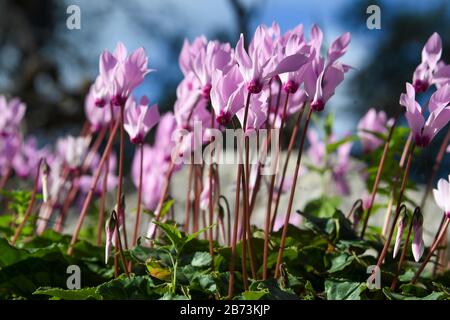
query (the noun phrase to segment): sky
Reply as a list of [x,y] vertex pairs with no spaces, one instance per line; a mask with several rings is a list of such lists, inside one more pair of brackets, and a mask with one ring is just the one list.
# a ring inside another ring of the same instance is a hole
[[[167,33],[177,33],[183,38],[192,39],[203,34],[210,38],[219,30],[229,30],[237,34],[235,18],[227,0],[191,0],[187,1],[173,0],[127,0],[129,10],[125,13],[118,9],[123,5],[116,6],[106,1],[67,0],[68,4],[76,4],[80,6],[82,17],[82,30],[68,31],[76,44],[78,37],[90,39],[95,31],[95,40],[82,47],[77,47],[92,65],[88,77],[93,78],[98,71],[98,57],[103,49],[113,50],[117,41],[123,41],[130,50],[143,45],[150,58],[150,67],[157,70],[148,76],[146,81],[137,91],[137,95],[147,94],[153,102],[160,100],[165,93],[166,89],[160,80],[159,74],[169,75],[181,80],[181,73],[178,67],[176,58],[168,53],[163,34],[154,35],[154,28],[138,24],[129,13],[143,19],[147,17],[160,29]],[[351,4],[351,0],[310,1],[306,0],[243,0],[246,5],[261,5],[260,9],[251,21],[253,31],[261,23],[269,25],[275,20],[284,32],[300,23],[304,24],[306,34],[314,23],[318,24],[324,32],[325,43],[329,43],[344,32],[349,31],[342,24],[341,13]],[[347,52],[342,61],[357,69],[363,64],[380,35],[380,29],[367,32],[352,33],[352,40]],[[345,111],[345,106],[351,99],[345,83],[337,89],[332,101],[337,124],[336,131],[342,134],[347,132],[349,128],[355,127],[355,119]],[[420,10],[424,7],[435,6],[443,1],[433,0],[419,2],[415,1],[413,8],[410,1],[404,0],[388,1],[389,5],[382,7],[381,16],[383,29],[383,13],[408,8],[412,10]],[[66,81],[68,85],[76,85],[77,78],[72,67],[66,66]],[[106,11],[107,18],[99,21],[95,18],[96,10]],[[355,12],[355,15],[369,16],[364,12]],[[351,78],[351,71],[347,76]]]

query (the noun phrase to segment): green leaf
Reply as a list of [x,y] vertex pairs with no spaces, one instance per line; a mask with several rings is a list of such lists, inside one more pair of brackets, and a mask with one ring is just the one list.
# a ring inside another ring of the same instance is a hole
[[242,293],[242,296],[243,300],[260,300],[266,298],[269,294],[269,290],[267,289],[263,289],[265,290],[255,291],[246,291]]
[[186,243],[191,241],[195,239],[197,236],[206,231],[216,226],[216,223],[213,224],[196,232],[189,235],[188,236],[185,241]]
[[129,299],[134,300],[155,299],[160,297],[160,294],[154,290],[155,286],[153,282],[150,277],[146,276],[136,276],[128,278],[123,276],[118,278],[101,285],[97,288],[96,293],[100,295],[107,300]]
[[172,243],[175,248],[181,247],[184,243],[183,239],[182,241],[182,236],[176,225],[167,224],[155,221],[152,222],[161,228]]
[[366,283],[353,282],[345,280],[339,279],[326,279],[325,282],[325,288],[326,296],[328,300],[361,300],[361,293],[367,289]]
[[174,199],[170,199],[163,203],[160,213],[160,219],[162,219],[166,214],[170,212],[170,210],[172,207],[174,203]]
[[195,267],[206,267],[211,265],[212,259],[211,255],[207,252],[196,252],[191,262],[191,265]]
[[422,297],[418,297],[409,295],[405,295],[393,292],[391,289],[386,287],[382,290],[386,297],[390,300],[441,300],[446,298],[446,294],[443,292],[433,292],[430,294],[426,296]]
[[326,218],[331,217],[339,206],[341,202],[341,198],[337,197],[322,197],[317,199],[312,200],[307,203],[303,211],[308,214],[317,217],[321,217]]
[[335,256],[332,260],[332,265],[330,269],[328,271],[329,273],[333,273],[344,270],[347,266],[351,265],[355,259],[356,258],[352,255],[345,253]]
[[357,136],[351,136],[342,139],[336,142],[329,144],[326,145],[326,150],[328,154],[335,152],[339,147],[346,143],[351,142],[357,140]]
[[81,300],[94,299],[99,300],[103,297],[96,292],[96,287],[85,288],[76,290],[66,290],[58,288],[49,288],[43,287],[38,289],[32,294],[37,295],[47,295],[56,298],[66,300]]
[[181,295],[177,295],[171,292],[167,292],[158,300],[190,300],[186,297]]

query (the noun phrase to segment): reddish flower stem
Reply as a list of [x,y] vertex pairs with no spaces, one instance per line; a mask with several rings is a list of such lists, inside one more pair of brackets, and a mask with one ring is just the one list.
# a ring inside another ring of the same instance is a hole
[[124,205],[122,202],[123,196],[122,198],[123,192],[123,172],[124,150],[124,112],[125,106],[122,104],[120,107],[120,140],[119,163],[119,174],[118,179],[117,202],[117,215],[123,214],[123,233],[125,249],[128,249],[128,243],[127,238],[126,225],[125,210],[122,210]]
[[[99,247],[102,243],[102,236],[103,236],[105,220],[106,204],[107,189],[110,161],[110,157],[111,149],[106,158],[106,168],[102,183],[102,193],[101,198],[99,215],[97,229],[97,237],[96,242]],[[114,110],[112,104],[109,105],[110,111],[111,119],[114,119]],[[112,124],[112,120],[109,124],[109,134],[111,134],[113,128]]]
[[399,118],[399,114],[395,119],[394,122],[390,128],[388,136],[384,146],[383,152],[378,167],[376,176],[372,190],[369,206],[365,215],[362,228],[360,237],[363,238],[366,230],[373,206],[377,192],[377,191],[387,155],[389,149],[389,145],[393,135],[393,133]]
[[[120,255],[123,269],[127,277],[130,277],[123,249],[120,233],[120,230],[119,223],[116,223],[116,227],[117,237],[116,237]],[[115,221],[119,221],[118,217],[115,217]]]
[[398,263],[398,265],[396,273],[391,284],[391,288],[392,290],[396,290],[397,285],[398,281],[398,277],[400,273],[406,256],[406,252],[408,247],[411,234],[412,230],[413,222],[414,218],[412,218],[409,224],[408,229],[407,235],[405,241],[402,251],[400,259]]
[[15,244],[30,214],[35,202],[38,189],[40,172],[43,160],[42,157],[39,161],[37,168],[33,189],[31,194],[31,198],[22,221],[17,228],[14,234],[12,241],[12,245],[16,245]]
[[387,240],[384,245],[383,249],[377,262],[377,268],[373,270],[379,270],[384,260],[391,242],[393,234],[399,215],[401,211],[401,208],[403,197],[404,192],[406,188],[406,185],[414,152],[415,148],[415,144],[414,143],[409,151],[408,158],[402,181],[401,187],[399,193],[396,203],[396,211],[393,222],[392,226],[391,226]]
[[5,174],[2,177],[0,181],[0,189],[3,189],[12,173],[12,169],[11,167],[7,167],[9,168],[7,169]]
[[450,218],[446,218],[445,222],[441,229],[438,231],[438,235],[436,240],[434,241],[430,250],[425,259],[420,266],[411,282],[413,284],[415,284],[419,277],[422,272],[436,250],[440,242],[441,242],[445,235],[447,231],[448,226],[450,222]]
[[301,163],[303,147],[304,145],[306,134],[309,124],[313,110],[310,108],[307,115],[302,133],[301,140],[298,152],[296,166],[294,173],[294,177],[289,199],[288,206],[283,228],[280,246],[278,254],[276,267],[275,270],[275,278],[279,278],[279,272],[280,266],[282,262],[282,258],[286,240],[287,230],[289,223],[295,192],[299,172]]
[[102,186],[102,191],[98,222],[97,231],[97,245],[101,245],[102,243],[102,238],[104,230],[105,217],[106,205],[106,201],[107,189],[109,170],[110,155],[108,154],[107,158],[106,159],[106,169],[103,177]]
[[[211,158],[210,160],[211,162],[209,166],[209,177],[208,181],[209,185],[209,225],[213,224],[214,209],[213,198],[213,178],[214,180],[213,173],[214,175],[213,168],[213,153],[211,148],[211,152],[210,154]],[[214,251],[213,232],[213,228],[208,229],[209,237],[209,249],[212,260],[212,268],[214,271]],[[211,108],[211,128],[214,128],[214,109]],[[213,135],[210,139],[210,142],[211,146],[214,141]]]
[[240,197],[240,183],[242,166],[238,165],[237,175],[236,180],[235,207],[234,221],[233,230],[233,234],[231,242],[231,254],[229,270],[230,272],[229,280],[228,297],[230,300],[234,295],[234,289],[235,273],[234,275],[235,267],[236,253],[236,249],[238,230],[239,219]]
[[189,165],[188,180],[188,186],[186,196],[185,217],[184,233],[188,233],[189,232],[189,228],[190,224],[191,216],[190,216],[192,204],[191,198],[192,188],[193,171],[193,167],[192,160]]
[[[272,174],[270,182],[267,206],[265,221],[264,239],[263,258],[263,280],[267,280],[267,266],[268,250],[269,236],[271,220],[271,207],[273,200],[273,195],[275,183],[276,173]],[[281,133],[283,130],[286,117],[287,108],[289,97],[289,92],[287,92],[283,110],[283,113],[281,121],[279,139],[278,143],[282,142],[281,141]],[[281,147],[277,150],[276,159],[272,161],[278,162],[280,154]]]
[[270,229],[273,231],[277,215],[280,202],[281,194],[282,187],[283,187],[287,171],[288,165],[292,152],[300,125],[303,115],[305,108],[305,104],[300,111],[296,122],[291,135],[286,157],[284,164],[280,182],[278,187],[273,216],[272,219]]
[[100,161],[89,191],[86,197],[76,226],[68,249],[67,254],[70,255],[73,253],[73,246],[76,242],[83,223],[86,215],[96,187],[103,166],[112,146],[117,130],[121,122],[117,120],[111,132],[106,146]]
[[140,216],[142,197],[142,193],[143,171],[143,167],[144,149],[143,144],[142,142],[139,146],[140,158],[140,163],[138,189],[138,197],[137,202],[136,217],[134,231],[133,235],[132,244],[134,247],[137,243],[137,240],[140,229]]
[[247,197],[246,199],[245,179],[245,175],[243,171],[245,170],[243,163],[238,165],[241,167],[241,179],[243,191],[243,203],[244,205],[242,219],[242,225],[244,226],[243,231],[241,245],[242,243],[242,260],[241,258],[242,266],[242,275],[244,283],[244,287],[247,291],[248,287],[247,262],[247,226],[246,205]]

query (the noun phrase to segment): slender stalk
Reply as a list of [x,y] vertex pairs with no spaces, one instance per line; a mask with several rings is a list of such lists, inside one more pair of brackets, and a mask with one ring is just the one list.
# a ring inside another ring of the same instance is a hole
[[404,192],[406,188],[407,179],[409,174],[411,164],[413,155],[415,148],[415,144],[413,144],[411,149],[410,149],[406,166],[404,173],[400,190],[396,203],[396,211],[392,226],[391,226],[389,234],[387,240],[384,245],[383,249],[377,262],[377,266],[376,270],[380,268],[383,262],[386,255],[392,239],[393,234],[399,215],[401,211],[401,208],[403,197]]
[[[162,207],[167,196],[170,186],[170,181],[175,167],[175,163],[172,159],[171,161],[168,170],[166,174],[164,188],[163,187],[163,192],[159,200],[156,210],[155,209],[156,214],[155,221],[159,222],[161,214]],[[153,230],[149,237],[149,238],[153,240],[156,234],[156,229],[158,228],[153,228]],[[177,154],[180,146],[178,146],[178,147],[175,154]]]
[[450,142],[450,128],[449,128],[439,150],[433,166],[431,175],[421,202],[421,208],[424,209],[427,198],[432,188],[433,184],[433,182],[439,169],[446,151],[446,149]]
[[17,228],[14,234],[12,241],[12,245],[16,245],[15,244],[30,214],[35,202],[38,189],[40,172],[43,160],[42,157],[39,161],[35,178],[33,189],[31,194],[31,198],[22,221]]
[[119,163],[119,175],[118,179],[117,202],[117,214],[123,214],[123,234],[125,247],[127,250],[128,245],[126,229],[126,225],[125,210],[122,210],[123,208],[122,198],[123,194],[123,172],[124,150],[124,112],[125,106],[122,104],[120,107],[120,140]]
[[96,172],[89,191],[86,197],[76,226],[68,249],[67,254],[70,255],[73,253],[73,246],[76,242],[83,223],[86,215],[96,187],[102,168],[109,153],[112,147],[112,145],[115,135],[120,124],[120,121],[116,121],[116,123],[113,128],[111,132],[106,146]]
[[8,167],[5,174],[1,177],[0,182],[0,189],[3,189],[12,173],[12,168],[10,167]]
[[[250,226],[249,203],[249,185],[250,175],[249,152],[249,141],[247,135],[247,126],[248,114],[250,103],[251,94],[250,91],[247,95],[245,108],[243,125],[242,127],[244,132],[245,156],[245,168],[242,173],[243,191],[244,211],[243,220],[244,234],[244,238],[246,237],[248,242],[250,261],[252,276],[256,280],[256,263],[254,254],[253,249],[252,238]],[[244,244],[243,248],[246,246]],[[245,251],[243,249],[243,254]]]
[[237,237],[238,233],[239,215],[239,211],[240,203],[239,205],[240,195],[240,180],[242,167],[239,164],[238,167],[236,180],[235,207],[234,221],[233,230],[233,235],[231,243],[231,254],[229,270],[230,270],[228,294],[228,298],[232,298],[234,295],[234,285],[235,275],[234,273],[235,269],[236,251]]
[[286,240],[287,230],[289,224],[290,216],[292,209],[293,201],[295,193],[295,190],[298,178],[298,173],[299,173],[302,155],[303,148],[305,140],[306,134],[309,124],[313,110],[310,108],[307,115],[302,133],[301,140],[298,152],[296,166],[294,173],[294,177],[289,199],[287,211],[283,228],[280,246],[278,254],[276,267],[275,272],[275,278],[279,278],[279,272],[280,266],[282,262],[282,257]]
[[393,196],[389,198],[389,200],[386,212],[382,230],[382,236],[385,237],[389,223],[392,210],[393,202],[393,200],[395,192],[392,192]]
[[297,118],[295,125],[291,134],[290,140],[285,161],[284,164],[280,182],[277,192],[277,195],[275,203],[274,211],[271,223],[270,230],[273,231],[277,215],[280,202],[280,197],[282,188],[284,184],[285,179],[290,158],[295,142],[305,108],[305,104],[301,109]]
[[425,259],[420,266],[411,282],[413,284],[415,284],[418,279],[420,275],[431,258],[433,254],[437,248],[439,244],[445,235],[447,231],[448,226],[450,222],[450,218],[446,218],[446,220],[444,224],[440,230],[439,234],[437,238],[433,243],[428,254]]
[[71,188],[63,205],[62,209],[54,226],[54,230],[57,232],[62,232],[62,231],[64,227],[66,217],[69,209],[74,200],[75,200],[79,190],[79,183],[77,182],[78,178],[79,177],[75,177],[72,184]]
[[401,271],[406,256],[406,252],[408,247],[412,229],[414,217],[413,217],[410,222],[408,228],[408,230],[404,245],[402,251],[400,259],[398,265],[396,273],[391,284],[391,288],[392,290],[396,290],[397,285],[398,281],[398,277]]
[[384,237],[386,233],[388,228],[391,216],[391,212],[397,188],[397,185],[399,181],[400,175],[404,168],[407,155],[409,149],[412,141],[412,133],[411,131],[409,135],[403,149],[401,158],[399,162],[399,169],[396,173],[395,178],[392,180],[394,181],[392,189],[392,197],[390,197],[387,210],[386,210],[383,228],[382,230],[382,234]]
[[[263,280],[267,280],[267,264],[268,252],[269,236],[271,221],[271,207],[273,200],[273,194],[275,183],[276,174],[274,173],[271,177],[269,191],[269,195],[267,204],[267,208],[265,220],[264,240],[263,257]],[[289,97],[289,92],[287,92],[285,101],[283,111],[280,128],[280,132],[282,132],[286,118],[286,114]],[[278,162],[279,155],[281,150],[277,150],[277,155],[275,161]],[[278,142],[280,143],[281,139],[281,135],[280,133]]]
[[[209,177],[208,181],[209,185],[209,195],[208,193],[209,201],[209,225],[213,224],[214,209],[213,198],[213,178],[214,180],[213,173],[214,175],[213,168],[213,153],[211,148],[211,152],[210,154],[211,158],[211,162],[209,166]],[[208,231],[209,231],[209,249],[212,260],[212,268],[214,271],[214,252],[213,231],[211,227]],[[211,107],[211,128],[214,128],[214,111]],[[214,137],[210,137],[210,142],[211,146],[214,141]]]
[[[440,258],[439,251],[440,251],[438,248],[437,258],[436,256],[436,261],[433,268],[433,276],[435,276],[436,275],[438,266],[440,261],[439,261],[441,257]],[[445,222],[446,218],[446,214],[445,216],[444,214],[439,225],[438,230],[440,230]],[[438,234],[437,232],[433,241],[433,242],[437,240]],[[446,241],[445,237],[443,240],[444,244]],[[445,252],[444,253],[445,255]]]
[[140,230],[140,217],[142,192],[143,172],[143,165],[144,151],[143,144],[142,142],[139,146],[140,158],[140,167],[138,191],[137,207],[136,214],[136,218],[133,236],[132,243],[133,246],[135,246],[137,242],[138,235]]
[[244,285],[244,287],[247,291],[248,287],[247,262],[247,226],[246,205],[247,197],[246,199],[245,180],[245,174],[242,172],[245,170],[243,165],[240,164],[241,168],[241,179],[243,191],[243,201],[244,205],[242,219],[242,225],[244,226],[243,231],[241,245],[242,243],[242,260],[241,258],[242,266],[242,273]]
[[102,190],[100,204],[98,223],[97,230],[97,237],[96,241],[97,245],[101,245],[102,243],[102,239],[104,227],[105,219],[106,205],[107,187],[108,181],[109,169],[110,156],[108,155],[105,166],[105,171],[102,182]]
[[393,133],[399,118],[399,114],[395,119],[394,122],[390,128],[388,136],[384,146],[382,156],[379,163],[375,180],[372,190],[370,201],[366,214],[364,218],[363,225],[360,237],[363,238],[366,230],[373,206],[379,184],[385,161],[389,149],[389,145],[392,138]]
[[186,196],[185,217],[185,222],[184,229],[185,233],[189,233],[190,220],[190,216],[192,204],[191,198],[192,188],[193,171],[193,167],[192,160],[189,165],[188,182],[188,186]]
[[[124,255],[122,243],[120,233],[119,223],[116,223],[117,241],[122,264],[124,271],[127,277],[129,277],[129,274],[126,261],[125,259],[125,255]],[[118,217],[115,217],[115,221],[119,221]]]

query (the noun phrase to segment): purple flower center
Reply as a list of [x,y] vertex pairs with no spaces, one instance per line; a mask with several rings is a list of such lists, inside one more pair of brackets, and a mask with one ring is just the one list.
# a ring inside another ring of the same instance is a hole
[[221,125],[227,125],[231,120],[231,114],[227,112],[220,111],[219,115],[216,118],[217,123],[219,123]]
[[98,98],[100,99],[96,99],[95,102],[95,106],[101,108],[103,108],[106,104],[106,100],[103,98]]
[[445,213],[446,218],[450,219],[450,211],[448,212]]
[[428,136],[424,136],[420,134],[416,134],[414,137],[414,141],[417,146],[422,147],[426,147],[430,144],[431,140]]
[[284,88],[285,92],[294,94],[298,89],[299,88],[299,84],[298,84],[292,80],[289,80],[284,86]]
[[111,99],[111,103],[115,106],[120,106],[125,105],[125,103],[127,99],[128,98],[121,95],[122,94],[117,94]]
[[210,98],[210,92],[212,87],[211,84],[206,84],[202,89],[202,90],[201,94],[203,98],[208,99]]
[[319,99],[317,100],[316,100],[312,102],[311,101],[311,106],[312,110],[317,111],[319,112],[323,110],[325,106],[325,102],[324,104],[323,100]]
[[253,80],[249,82],[247,86],[247,89],[250,93],[255,94],[260,93],[262,89],[262,87],[261,83],[257,80]]
[[419,93],[424,92],[428,89],[429,85],[430,84],[426,81],[418,79],[416,79],[413,84],[413,86],[416,92]]
[[140,134],[138,134],[134,137],[130,139],[131,143],[134,144],[140,144],[144,142],[144,138],[142,134],[138,133]]

